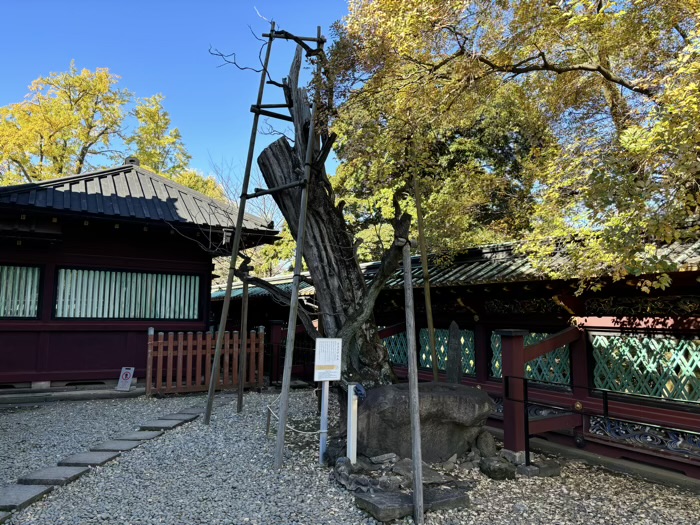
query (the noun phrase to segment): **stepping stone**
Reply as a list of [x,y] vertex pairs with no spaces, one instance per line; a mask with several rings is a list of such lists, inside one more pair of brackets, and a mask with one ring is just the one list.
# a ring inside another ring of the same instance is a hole
[[170,419],[170,420],[160,419],[162,420],[155,420],[144,423],[139,426],[140,430],[169,430],[175,428],[180,425],[182,425],[186,421]]
[[0,511],[7,511],[23,509],[55,488],[53,486],[39,485],[6,485],[0,489]]
[[58,462],[58,466],[100,466],[118,457],[121,454],[118,452],[86,452],[72,455],[65,458]]
[[98,444],[90,448],[91,451],[114,451],[118,452],[127,451],[132,449],[140,445],[143,441],[121,440],[110,440],[105,442]]
[[[397,492],[358,493],[355,498],[355,503],[358,507],[372,515],[377,520],[383,522],[401,518],[413,514],[413,504],[412,495]],[[456,489],[435,489],[427,488],[424,492],[424,511],[430,511],[465,507],[469,505],[469,496],[464,490]]]
[[198,415],[194,414],[173,413],[163,416],[158,419],[163,420],[179,420],[184,422],[188,422],[193,420],[199,417]]
[[114,438],[116,440],[134,441],[141,440],[150,440],[159,437],[164,433],[161,431],[135,431],[125,434],[123,434]]
[[205,407],[198,407],[194,406],[196,407],[192,407],[185,409],[182,410],[178,413],[183,414],[199,414],[197,415],[203,414],[207,411]]
[[88,467],[81,467],[60,466],[44,468],[31,473],[19,479],[17,483],[25,485],[65,485],[73,481],[90,470]]

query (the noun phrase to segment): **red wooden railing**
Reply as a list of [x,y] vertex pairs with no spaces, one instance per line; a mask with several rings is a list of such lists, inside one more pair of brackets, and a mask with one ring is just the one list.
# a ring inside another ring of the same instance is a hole
[[[170,332],[166,335],[160,331],[156,338],[153,332],[149,330],[146,381],[146,395],[208,391],[210,382],[216,338],[214,333]],[[238,332],[225,332],[222,348],[218,389],[231,389],[238,386],[239,374],[240,337]],[[249,387],[263,387],[264,346],[264,331],[261,326],[259,331],[250,331],[247,339],[246,354],[247,369],[244,374],[244,386]]]

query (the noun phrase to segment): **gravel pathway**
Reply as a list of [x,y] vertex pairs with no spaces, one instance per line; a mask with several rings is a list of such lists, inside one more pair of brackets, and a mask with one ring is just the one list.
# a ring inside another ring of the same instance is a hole
[[[275,395],[248,393],[244,413],[236,415],[235,402],[216,409],[209,428],[199,420],[176,429],[125,454],[112,463],[97,468],[70,485],[56,489],[49,496],[13,516],[8,523],[13,525],[96,524],[304,524],[375,524],[374,520],[355,507],[352,495],[329,479],[330,470],[317,465],[317,436],[294,435],[286,452],[285,467],[280,473],[272,468],[274,439],[264,437],[264,407]],[[564,464],[562,478],[521,479],[515,482],[489,480],[476,471],[458,471],[460,477],[474,482],[470,509],[427,513],[425,524],[612,524],[635,525],[649,524],[700,525],[700,497],[681,490],[647,483],[572,461]],[[0,473],[9,481],[26,472],[50,464],[67,453],[85,450],[89,445],[134,427],[140,422],[187,407],[204,404],[204,396],[188,396],[183,398],[56,403],[41,406],[32,410],[0,411]],[[291,393],[290,423],[308,427],[315,416],[316,404],[309,391]],[[413,523],[409,518],[396,523]]]

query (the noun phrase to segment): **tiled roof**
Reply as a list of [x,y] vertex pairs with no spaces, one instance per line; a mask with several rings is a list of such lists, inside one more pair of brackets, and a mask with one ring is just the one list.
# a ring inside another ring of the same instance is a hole
[[[0,188],[0,207],[15,206],[88,215],[196,225],[218,228],[234,228],[238,206],[217,201],[191,189],[132,164],[127,164],[119,167],[35,183]],[[243,225],[246,230],[266,230],[271,234],[277,233],[266,226],[264,219],[246,213]]]
[[[285,293],[290,294],[292,287],[293,274],[287,274],[264,279],[270,284],[275,286]],[[300,282],[299,296],[313,296],[315,293],[315,287],[304,280]],[[266,290],[251,284],[249,286],[249,298],[263,297],[272,295]],[[237,281],[233,283],[231,297],[233,299],[241,299],[243,294],[242,286],[242,282]],[[225,293],[225,288],[218,288],[212,291],[211,300],[223,300]],[[308,278],[310,273],[304,271],[302,275]]]
[[[547,277],[535,270],[526,257],[515,252],[516,243],[485,246],[474,248],[458,256],[450,263],[443,265],[429,264],[430,287],[446,287],[508,282],[522,282],[547,279]],[[676,243],[659,248],[658,255],[666,257],[678,267],[679,271],[698,271],[700,267],[700,240],[690,243]],[[420,257],[413,256],[411,272],[414,289],[424,285]],[[394,289],[403,288],[403,270],[400,266],[386,283],[385,288]],[[361,264],[365,277],[368,281],[373,278],[379,267],[379,262]],[[271,284],[291,282],[291,275],[273,278],[268,280]],[[250,297],[254,294],[267,295],[269,294],[250,285],[249,289]],[[313,294],[315,290],[310,284],[302,292],[303,296]],[[223,291],[214,293],[213,298],[223,299]],[[240,297],[241,293],[234,290],[232,297]]]

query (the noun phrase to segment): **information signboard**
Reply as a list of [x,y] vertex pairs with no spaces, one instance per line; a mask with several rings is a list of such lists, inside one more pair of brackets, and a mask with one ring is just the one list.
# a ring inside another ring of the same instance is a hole
[[314,381],[336,381],[341,379],[341,372],[342,338],[316,338],[316,344],[314,374]]

